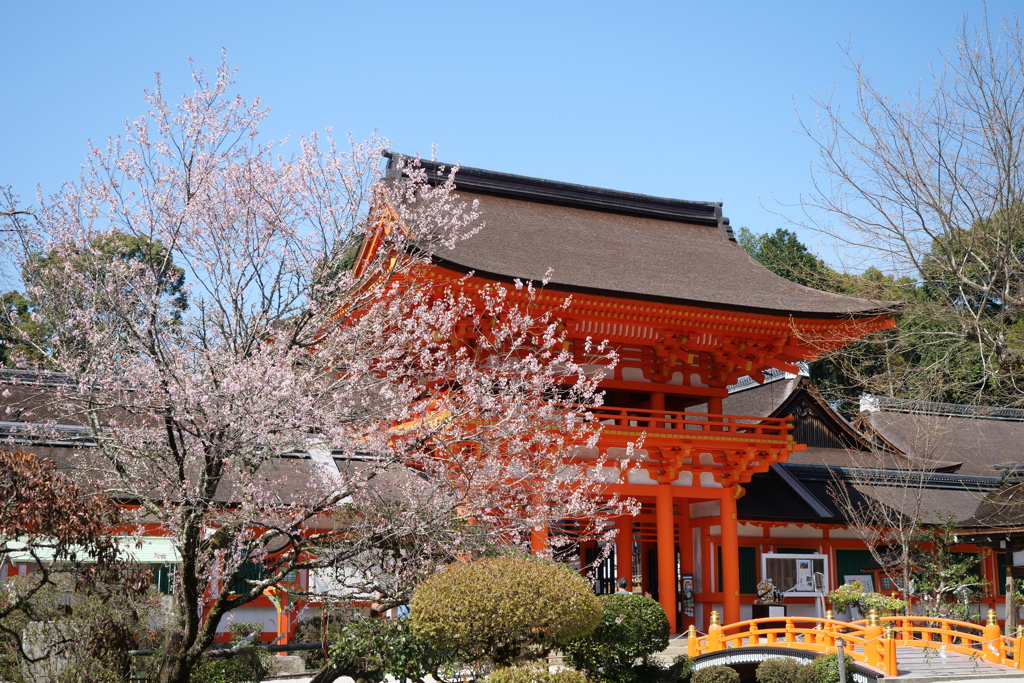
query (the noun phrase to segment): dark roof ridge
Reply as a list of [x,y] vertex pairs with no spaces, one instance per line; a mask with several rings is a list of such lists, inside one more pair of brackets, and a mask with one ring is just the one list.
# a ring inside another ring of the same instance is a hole
[[993,406],[982,406],[966,404],[958,404],[891,397],[883,397],[864,395],[861,400],[861,412],[892,412],[975,419],[983,419],[1024,422],[1024,409]]
[[800,479],[812,481],[841,481],[860,485],[899,486],[905,485],[905,480],[915,485],[933,489],[952,489],[982,491],[997,491],[1004,480],[998,476],[971,475],[919,470],[915,471],[802,464],[786,463],[786,467],[789,472]]
[[0,383],[9,384],[17,384],[33,386],[70,386],[74,384],[66,373],[54,371],[0,368]]
[[[718,227],[728,239],[735,241],[728,219],[722,215],[722,203],[668,198],[519,175],[463,166],[459,166],[456,176],[456,184],[460,190],[484,194],[622,214],[685,223]],[[432,181],[443,178],[441,169],[452,169],[453,165],[419,158],[418,162]],[[382,155],[389,159],[387,173],[390,178],[398,174],[397,162],[416,158],[387,150]]]

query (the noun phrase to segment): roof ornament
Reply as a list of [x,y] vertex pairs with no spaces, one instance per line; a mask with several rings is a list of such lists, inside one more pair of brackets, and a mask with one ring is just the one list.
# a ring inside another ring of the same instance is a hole
[[878,398],[869,394],[862,394],[860,398],[859,412],[863,413],[868,412],[880,412],[880,407]]

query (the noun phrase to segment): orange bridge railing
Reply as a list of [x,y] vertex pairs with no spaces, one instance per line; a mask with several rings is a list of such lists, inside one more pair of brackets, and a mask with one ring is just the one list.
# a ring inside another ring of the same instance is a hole
[[872,610],[867,620],[848,622],[833,619],[829,611],[825,619],[796,617],[754,619],[721,626],[717,612],[713,612],[708,634],[700,636],[692,625],[688,634],[688,653],[691,658],[732,648],[753,647],[784,647],[834,655],[841,641],[846,656],[858,663],[881,671],[887,676],[898,676],[897,647],[911,646],[938,649],[959,653],[979,660],[1024,670],[1024,637],[1005,636],[1001,633],[994,610],[989,610],[985,626],[960,621],[919,616],[880,617]]

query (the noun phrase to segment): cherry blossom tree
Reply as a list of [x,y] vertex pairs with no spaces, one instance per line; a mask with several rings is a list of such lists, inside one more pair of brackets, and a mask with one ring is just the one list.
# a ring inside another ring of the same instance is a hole
[[[485,228],[477,210],[453,193],[454,168],[446,182],[431,182],[413,160],[396,179],[379,177],[383,138],[342,144],[331,136],[312,135],[291,143],[265,143],[258,134],[267,109],[231,93],[234,70],[223,64],[212,78],[193,67],[195,90],[172,105],[159,83],[146,97],[151,110],[103,146],[93,145],[81,178],[31,207],[3,206],[10,263],[22,270],[34,320],[60,321],[46,338],[18,339],[69,381],[47,393],[49,422],[85,423],[96,446],[80,454],[81,465],[107,494],[137,505],[136,523],[154,524],[172,537],[179,553],[171,626],[157,680],[182,683],[215,637],[222,618],[275,586],[292,570],[335,568],[386,605],[405,601],[408,587],[438,564],[476,553],[483,545],[527,543],[530,530],[563,519],[597,520],[590,533],[625,504],[602,496],[600,460],[585,468],[567,464],[567,455],[597,438],[587,409],[601,402],[595,383],[564,351],[558,320],[539,306],[514,304],[505,287],[471,291],[464,282],[439,284],[420,276],[430,257]],[[162,259],[100,258],[94,251],[113,230],[159,247]],[[535,301],[533,284],[522,283],[520,293]],[[23,329],[12,309],[8,329]],[[260,579],[246,573],[254,564],[263,569]],[[372,238],[380,243],[373,252],[361,246]],[[184,287],[169,287],[184,270]]]

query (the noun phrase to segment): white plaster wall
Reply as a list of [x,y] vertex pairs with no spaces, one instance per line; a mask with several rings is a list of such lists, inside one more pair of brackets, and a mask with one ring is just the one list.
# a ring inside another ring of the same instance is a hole
[[273,607],[266,607],[244,606],[231,611],[222,617],[217,628],[218,632],[227,632],[232,624],[246,622],[257,622],[262,623],[264,632],[277,633],[277,613]]
[[683,471],[679,473],[677,480],[673,482],[673,485],[678,486],[693,486],[693,473],[689,471]]
[[859,540],[859,537],[856,531],[849,529],[834,528],[830,530],[829,535],[831,539],[846,539]]
[[801,528],[794,525],[788,525],[784,527],[774,527],[770,528],[770,538],[774,539],[822,539],[823,535],[821,530],[809,527],[805,527]]
[[650,475],[646,469],[633,469],[628,474],[628,482],[631,484],[658,484]]
[[621,374],[622,379],[626,381],[643,382],[650,382],[650,380],[644,377],[642,368],[632,367],[622,367]]
[[750,524],[741,523],[738,526],[738,535],[741,537],[750,537],[759,538],[763,537],[762,527]]
[[700,486],[707,488],[721,488],[721,484],[715,481],[713,472],[701,472],[700,479]]
[[787,610],[787,616],[804,617],[818,617],[818,608],[816,604],[785,603]]

